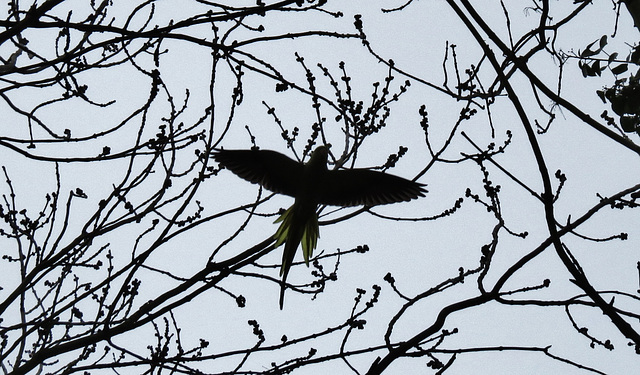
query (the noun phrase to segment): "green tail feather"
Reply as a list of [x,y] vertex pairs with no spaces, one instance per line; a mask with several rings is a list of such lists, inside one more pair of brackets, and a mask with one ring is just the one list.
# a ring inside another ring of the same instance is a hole
[[309,219],[305,225],[303,236],[301,241],[302,245],[304,259],[307,266],[309,265],[309,261],[313,254],[313,250],[316,248],[319,235],[319,229],[318,218],[316,212]]
[[282,222],[273,237],[276,241],[275,247],[285,244],[280,272],[282,279],[280,297],[280,309],[283,309],[284,298],[284,294],[286,287],[286,279],[297,249],[300,244],[302,244],[303,254],[307,266],[315,248],[319,237],[319,231],[318,218],[315,209],[308,211],[302,210],[294,204],[281,215],[274,223]]
[[279,218],[274,221],[274,223],[282,222],[275,234],[274,237],[276,241],[275,247],[278,247],[285,243],[288,235],[291,224],[292,216],[292,210],[293,206],[292,206],[284,212]]
[[[313,250],[316,248],[319,235],[318,215],[314,213],[304,224],[304,227],[302,237],[300,241],[302,245],[304,259],[307,266],[309,265],[309,261],[313,254]],[[294,220],[293,206],[292,206],[284,212],[274,223],[282,222],[274,235],[276,242],[275,247],[278,247],[289,240],[296,240],[291,238],[290,237],[290,230]],[[284,270],[287,266],[283,262],[280,274],[283,274]]]

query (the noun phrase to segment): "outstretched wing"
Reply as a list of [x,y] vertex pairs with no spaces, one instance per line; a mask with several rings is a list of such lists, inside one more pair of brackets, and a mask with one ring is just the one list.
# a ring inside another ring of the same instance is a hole
[[212,156],[214,160],[240,177],[250,182],[259,184],[273,192],[291,196],[295,196],[300,184],[303,168],[303,164],[295,161],[280,153],[269,150],[220,150],[214,152]]
[[393,175],[365,169],[351,169],[347,170],[327,171],[326,177],[322,179],[322,185],[319,190],[319,203],[328,205],[347,206],[366,205],[370,206],[407,201],[421,197],[427,192],[423,187],[425,185]]

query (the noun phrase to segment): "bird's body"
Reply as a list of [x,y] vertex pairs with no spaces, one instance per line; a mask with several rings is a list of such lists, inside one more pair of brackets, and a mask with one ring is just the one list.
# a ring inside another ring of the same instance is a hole
[[293,160],[277,152],[268,150],[220,150],[213,154],[214,159],[223,166],[239,176],[253,183],[257,183],[274,192],[291,196],[295,198],[294,204],[275,221],[281,223],[275,235],[276,247],[285,244],[280,274],[282,278],[280,298],[280,308],[282,309],[287,276],[295,255],[298,245],[302,244],[304,260],[308,264],[319,237],[317,207],[321,204],[343,206],[368,205],[369,206],[407,201],[423,196],[425,191],[421,184],[392,175],[380,172],[363,169],[337,170],[327,170],[328,149],[324,146],[320,146],[313,152],[309,161],[305,164]]
[[299,244],[302,244],[304,261],[308,265],[319,236],[319,230],[317,214],[317,207],[322,194],[320,190],[327,171],[327,151],[325,147],[313,153],[308,163],[304,164],[295,198],[295,203],[275,222],[282,222],[275,235],[276,241],[276,247],[285,243],[280,274],[282,278],[282,284],[280,296],[280,308],[282,309],[284,301],[285,282]]

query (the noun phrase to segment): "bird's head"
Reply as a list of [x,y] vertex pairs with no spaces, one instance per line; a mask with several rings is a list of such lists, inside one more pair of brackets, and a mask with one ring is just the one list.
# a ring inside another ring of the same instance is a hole
[[328,147],[323,145],[316,148],[313,152],[307,164],[311,166],[315,169],[327,169],[328,151]]

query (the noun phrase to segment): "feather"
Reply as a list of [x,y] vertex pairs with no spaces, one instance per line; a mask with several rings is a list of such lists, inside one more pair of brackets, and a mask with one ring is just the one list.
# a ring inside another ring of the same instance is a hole
[[212,154],[214,160],[240,177],[252,183],[256,183],[261,185],[265,188],[276,193],[283,194],[295,197],[299,189],[302,173],[304,166],[302,163],[295,161],[280,153],[269,150],[261,150],[254,149],[250,150],[220,150]]
[[318,202],[322,204],[341,206],[351,206],[364,205],[371,206],[401,202],[423,197],[426,191],[421,184],[390,174],[364,169],[351,169],[347,170],[328,171],[322,180],[319,189]]

